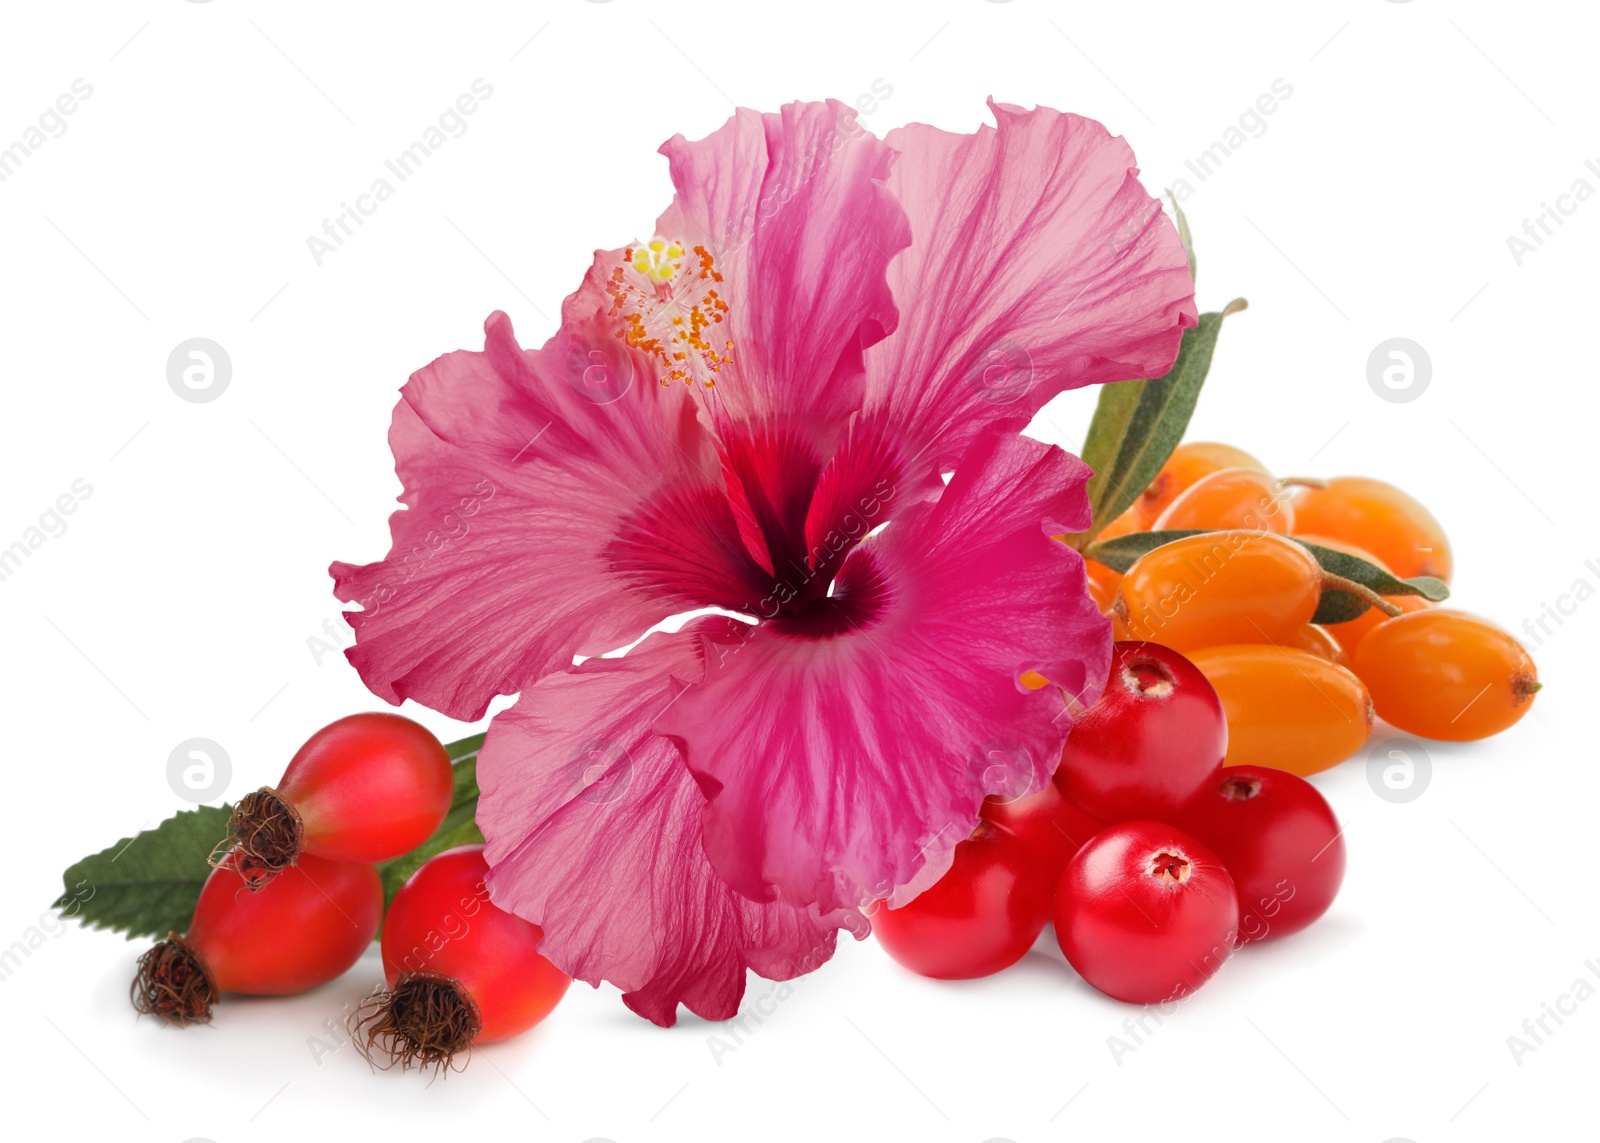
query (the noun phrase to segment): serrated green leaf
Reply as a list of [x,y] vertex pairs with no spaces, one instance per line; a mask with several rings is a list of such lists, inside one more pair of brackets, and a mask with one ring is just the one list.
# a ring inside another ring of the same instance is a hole
[[1183,437],[1211,364],[1223,319],[1247,307],[1245,300],[1236,299],[1219,312],[1201,314],[1197,325],[1185,331],[1172,369],[1162,378],[1121,382],[1103,387],[1084,445],[1083,458],[1095,473],[1087,485],[1093,520],[1089,531],[1068,537],[1068,542],[1081,549],[1130,505],[1152,481]]
[[131,939],[139,936],[165,938],[170,931],[183,932],[188,925],[202,886],[212,870],[207,860],[216,844],[227,835],[232,806],[202,807],[178,813],[155,828],[119,842],[70,866],[63,875],[64,892],[53,905],[65,916],[78,916],[86,926],[123,932]]
[[[1315,557],[1325,573],[1356,583],[1381,596],[1418,595],[1434,603],[1449,598],[1449,588],[1437,578],[1425,576],[1400,579],[1381,567],[1344,552],[1307,542],[1291,536],[1286,538],[1301,544]],[[1173,541],[1206,533],[1203,529],[1132,533],[1088,545],[1082,554],[1124,574],[1142,556]],[[1371,607],[1370,601],[1360,595],[1331,586],[1324,588],[1312,623],[1323,624],[1344,622],[1359,616]]]
[[482,843],[484,839],[475,822],[479,791],[476,778],[477,754],[486,736],[479,734],[445,746],[453,761],[454,790],[451,807],[442,823],[430,838],[415,850],[378,866],[385,893],[385,908],[408,878],[429,859],[440,852],[462,845]]

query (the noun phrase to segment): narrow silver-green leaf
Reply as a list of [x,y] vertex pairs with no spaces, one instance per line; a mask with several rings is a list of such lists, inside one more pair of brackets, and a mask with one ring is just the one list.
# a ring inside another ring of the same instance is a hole
[[[1341,551],[1297,540],[1315,556],[1324,571],[1359,584],[1382,596],[1417,595],[1434,603],[1449,598],[1448,586],[1435,577],[1423,576],[1400,579],[1381,567]],[[1349,592],[1329,588],[1323,592],[1312,623],[1329,624],[1344,622],[1358,617],[1372,606],[1365,598]]]
[[1169,187],[1165,192],[1173,207],[1177,232],[1186,255],[1192,280],[1196,275],[1196,261],[1190,229],[1185,215],[1178,203],[1177,199]]
[[1081,548],[1130,505],[1152,481],[1183,437],[1210,367],[1223,318],[1246,308],[1247,302],[1237,298],[1221,311],[1201,314],[1197,325],[1185,331],[1173,368],[1161,378],[1117,383],[1103,388],[1085,443],[1083,458],[1095,472],[1088,489],[1093,518],[1091,529],[1068,540]]
[[1126,573],[1139,558],[1165,544],[1190,536],[1203,534],[1205,530],[1170,530],[1158,532],[1137,532],[1119,536],[1110,540],[1096,542],[1083,549],[1083,555],[1099,562],[1120,573]]

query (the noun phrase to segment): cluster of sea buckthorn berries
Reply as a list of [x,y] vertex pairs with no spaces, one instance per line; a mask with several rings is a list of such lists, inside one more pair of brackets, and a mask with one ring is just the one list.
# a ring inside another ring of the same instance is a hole
[[1312,623],[1325,587],[1340,587],[1300,541],[1355,556],[1402,579],[1428,575],[1448,584],[1453,569],[1450,545],[1438,521],[1415,499],[1389,484],[1365,477],[1277,480],[1251,455],[1219,443],[1182,444],[1144,493],[1100,534],[1101,540],[1142,531],[1208,529],[1150,550],[1122,574],[1094,560],[1088,562],[1091,595],[1114,623],[1118,640],[1147,640],[1179,649],[1199,667],[1221,696],[1229,727],[1228,765],[1264,765],[1310,775],[1357,753],[1370,733],[1373,713],[1400,730],[1426,738],[1460,741],[1483,738],[1510,727],[1526,713],[1539,686],[1533,662],[1513,636],[1484,620],[1407,593],[1384,597],[1354,619],[1322,626]]

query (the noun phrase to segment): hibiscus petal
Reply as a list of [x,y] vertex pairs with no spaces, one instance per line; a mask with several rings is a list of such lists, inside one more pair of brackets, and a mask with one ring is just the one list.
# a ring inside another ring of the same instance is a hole
[[684,687],[703,676],[706,649],[723,646],[729,619],[705,620],[679,633],[653,635],[620,659],[590,659],[573,671],[549,676],[524,692],[515,706],[494,719],[478,761],[479,823],[486,837],[490,889],[494,902],[544,927],[541,951],[565,972],[594,984],[606,979],[622,989],[629,1008],[660,1025],[672,1025],[679,1002],[707,1020],[724,1020],[736,1015],[748,968],[771,979],[786,979],[815,968],[832,955],[837,929],[848,922],[864,930],[861,919],[843,911],[823,920],[814,908],[756,903],[732,891],[707,862],[699,835],[704,799],[673,742],[652,732],[651,723]]
[[736,421],[764,414],[794,414],[838,427],[862,401],[861,352],[894,328],[897,308],[885,277],[888,262],[911,238],[903,211],[883,187],[893,152],[856,122],[856,111],[837,102],[787,104],[779,113],[762,115],[741,107],[723,127],[697,143],[677,135],[660,149],[669,159],[677,198],[658,220],[658,234],[691,245],[703,243],[715,257],[731,307],[733,374],[716,380],[717,398]]
[[656,721],[657,729],[678,739],[710,800],[705,813],[705,844],[712,863],[734,887],[752,898],[857,907],[907,886],[897,903],[947,866],[952,848],[975,827],[980,801],[990,793],[1026,794],[1050,779],[1071,723],[1058,690],[1029,691],[1017,682],[1024,670],[1036,669],[1087,704],[1097,697],[1109,666],[1110,624],[1087,598],[1082,558],[1050,535],[1087,526],[1086,466],[1060,449],[994,430],[981,435],[940,498],[905,509],[879,534],[852,551],[819,615],[780,619],[751,630],[746,641],[710,660],[705,681],[686,690]]
[[[536,355],[523,353],[503,313],[486,321],[486,351],[448,353],[411,377],[395,410],[389,435],[406,508],[391,515],[392,548],[386,559],[363,566],[335,562],[330,569],[338,598],[363,607],[347,614],[358,640],[346,653],[372,691],[396,705],[410,697],[457,719],[476,720],[496,694],[513,693],[551,670],[570,666],[574,653],[596,654],[629,641],[682,605],[681,600],[640,590],[603,550],[658,488],[663,496],[716,470],[715,454],[686,393],[654,384],[630,385],[620,398],[606,401],[615,383],[591,391],[581,377],[594,352],[609,362],[623,362],[607,344],[567,330]],[[719,571],[721,581],[739,582],[740,570],[731,563]]]
[[936,459],[946,471],[987,424],[1021,429],[1051,397],[1063,390],[1096,383],[1164,375],[1175,358],[1183,329],[1197,323],[1192,280],[1175,228],[1139,183],[1132,150],[1095,121],[1042,108],[1031,111],[990,102],[999,126],[964,136],[917,123],[891,131],[885,140],[899,151],[888,184],[910,217],[914,243],[896,258],[889,273],[902,319],[893,334],[868,352],[868,409],[886,411],[917,449],[937,441]]

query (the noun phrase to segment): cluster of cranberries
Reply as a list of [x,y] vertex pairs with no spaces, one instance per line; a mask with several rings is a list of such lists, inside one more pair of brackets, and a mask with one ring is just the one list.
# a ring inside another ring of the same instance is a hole
[[1050,920],[1065,958],[1089,984],[1120,1001],[1150,1003],[1182,999],[1207,980],[1234,950],[1246,943],[1284,936],[1307,926],[1329,907],[1344,877],[1345,853],[1340,828],[1324,797],[1293,773],[1267,767],[1223,765],[1228,730],[1217,694],[1201,672],[1179,652],[1151,642],[1117,642],[1105,694],[1073,726],[1053,783],[1026,797],[985,801],[978,829],[955,849],[952,866],[939,882],[900,908],[880,909],[872,920],[878,939],[895,960],[919,974],[946,979],[981,977],[1011,966],[1029,950]]
[[563,996],[570,980],[539,954],[540,928],[495,906],[488,900],[481,844],[450,849],[431,858],[399,889],[387,910],[377,864],[416,850],[439,828],[451,806],[454,780],[449,755],[431,732],[398,714],[368,713],[345,717],[316,732],[296,753],[277,787],[266,787],[240,800],[185,934],[173,934],[141,955],[130,993],[136,1009],[178,1026],[209,1022],[222,994],[289,995],[321,986],[347,971],[383,928],[381,946],[387,989],[374,992],[352,1016],[360,1045],[373,1063],[444,1067],[468,1047],[518,1035],[543,1019]]

